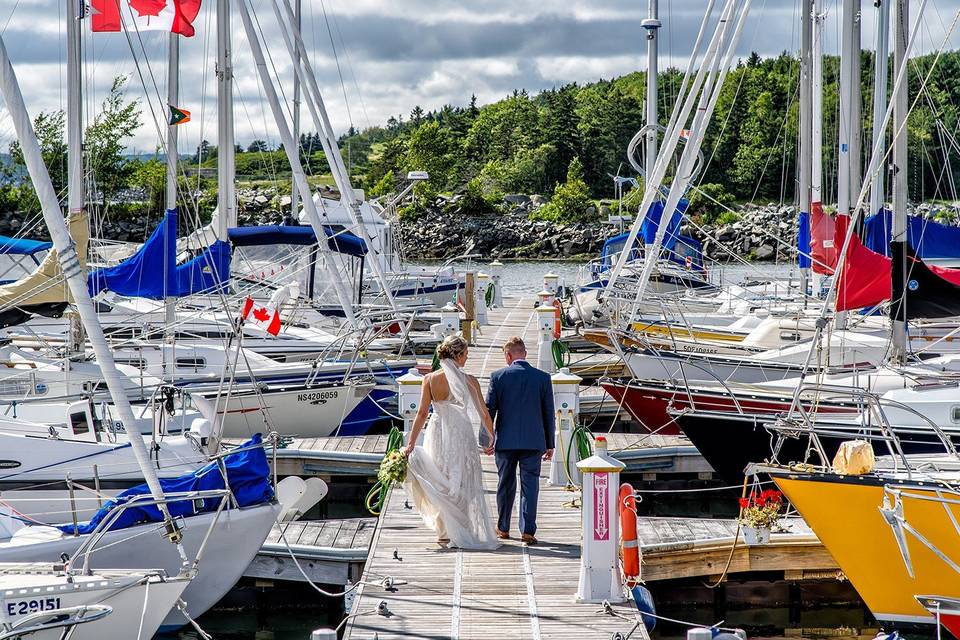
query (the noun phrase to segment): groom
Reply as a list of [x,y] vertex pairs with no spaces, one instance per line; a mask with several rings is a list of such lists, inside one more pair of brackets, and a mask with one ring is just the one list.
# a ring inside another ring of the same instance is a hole
[[498,510],[497,536],[502,539],[509,539],[510,523],[516,491],[518,468],[520,477],[520,528],[522,542],[535,545],[536,520],[541,464],[541,460],[550,460],[553,454],[555,433],[553,396],[551,378],[548,374],[530,365],[526,360],[526,348],[521,338],[513,336],[503,346],[507,367],[497,370],[491,375],[486,404],[494,420],[496,435],[495,456],[498,472],[497,506]]

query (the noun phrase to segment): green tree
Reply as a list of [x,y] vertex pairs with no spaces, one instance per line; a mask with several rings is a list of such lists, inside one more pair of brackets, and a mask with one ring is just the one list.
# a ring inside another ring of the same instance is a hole
[[451,177],[454,164],[455,145],[447,130],[440,127],[436,122],[428,121],[413,131],[409,139],[404,166],[405,171],[421,170],[429,172],[429,180],[418,183],[415,189],[419,197],[430,199],[446,188]]
[[578,158],[574,158],[569,165],[566,181],[556,187],[551,201],[532,214],[531,218],[563,223],[587,221],[587,209],[593,205],[584,176],[583,166]]
[[114,81],[108,94],[102,103],[92,123],[86,130],[84,140],[87,152],[89,169],[93,176],[96,187],[107,205],[117,192],[129,184],[128,180],[132,169],[125,155],[126,147],[125,142],[139,129],[141,112],[138,99],[126,100],[125,95],[126,78],[118,76]]
[[256,139],[251,142],[246,151],[250,153],[266,152],[270,151],[268,143],[265,141],[260,139]]
[[[65,141],[65,113],[61,111],[45,112],[38,114],[34,120],[34,130],[37,136],[43,159],[48,171],[55,190],[59,195],[65,191],[67,178],[67,145]],[[21,171],[25,170],[25,162],[19,142],[14,141],[9,148],[13,167]]]

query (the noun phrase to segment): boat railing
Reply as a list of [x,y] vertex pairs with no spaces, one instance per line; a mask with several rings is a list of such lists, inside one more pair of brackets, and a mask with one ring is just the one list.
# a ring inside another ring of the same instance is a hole
[[[89,575],[91,571],[90,566],[90,558],[104,537],[125,511],[132,508],[139,508],[185,502],[190,501],[196,504],[209,499],[219,499],[216,510],[191,566],[185,561],[184,570],[195,569],[202,557],[208,541],[222,512],[233,497],[232,491],[228,488],[180,492],[173,492],[165,494],[162,499],[155,498],[150,494],[137,495],[114,505],[81,544],[73,555],[74,566],[77,558],[82,558],[81,574]],[[166,530],[166,536],[171,537],[178,535],[178,531]]]
[[955,515],[955,510],[960,504],[960,491],[952,487],[939,484],[924,485],[921,491],[917,486],[895,482],[884,485],[883,503],[879,510],[885,521],[891,528],[901,554],[901,558],[910,576],[914,578],[914,573],[909,546],[906,539],[908,534],[938,557],[956,573],[960,575],[960,564],[949,556],[948,552],[938,546],[910,523],[904,509],[904,500],[939,503],[943,508],[945,517],[953,527],[954,539],[960,535],[960,523]]
[[[806,382],[797,389],[797,398],[812,396],[819,400],[829,397],[834,398],[851,398],[854,404],[860,407],[862,419],[854,423],[833,422],[825,423],[819,421],[815,403],[811,412],[803,402],[795,402],[790,413],[778,415],[766,428],[777,436],[772,452],[774,461],[786,439],[808,436],[811,448],[820,458],[823,465],[828,466],[830,461],[820,437],[853,438],[884,443],[896,466],[895,471],[901,468],[910,478],[914,469],[903,447],[902,436],[933,435],[939,440],[945,452],[955,459],[960,460],[957,450],[952,440],[941,427],[927,416],[909,405],[860,388]],[[887,409],[895,409],[909,414],[918,420],[916,425],[896,426],[889,420]]]

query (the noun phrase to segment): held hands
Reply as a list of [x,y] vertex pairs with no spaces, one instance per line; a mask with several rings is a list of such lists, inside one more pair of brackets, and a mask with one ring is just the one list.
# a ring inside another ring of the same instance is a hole
[[551,461],[554,453],[554,449],[547,449],[542,459],[545,461]]
[[488,431],[489,445],[482,450],[485,455],[490,455],[494,454],[496,437],[494,430],[489,426],[487,427]]

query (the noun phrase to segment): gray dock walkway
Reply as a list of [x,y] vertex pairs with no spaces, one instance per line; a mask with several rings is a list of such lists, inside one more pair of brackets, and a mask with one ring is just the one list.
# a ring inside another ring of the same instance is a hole
[[[538,546],[526,547],[513,538],[494,551],[465,551],[440,547],[433,532],[426,528],[402,486],[393,488],[379,520],[364,573],[364,583],[353,602],[344,637],[353,639],[428,638],[499,638],[503,639],[578,638],[609,638],[614,632],[629,632],[639,614],[631,602],[614,607],[625,619],[602,614],[597,604],[576,604],[573,599],[578,585],[581,531],[579,493],[545,486],[550,466],[544,464],[538,515]],[[511,335],[523,336],[534,359],[536,344],[534,312],[530,300],[508,300],[505,308],[490,312],[491,324],[477,336],[466,369],[485,386],[492,371],[504,365],[500,346]],[[496,468],[492,457],[482,456],[484,490],[491,513],[495,513]],[[374,584],[392,576],[397,590],[388,591]],[[387,607],[387,615],[375,612],[382,601]],[[647,638],[642,625],[633,638]]]
[[[296,521],[275,525],[256,557],[245,571],[243,576],[266,580],[306,582],[303,573],[313,582],[325,584],[342,585],[359,580],[368,555],[377,522],[377,518],[352,518],[348,519],[328,519],[320,521]],[[300,565],[299,570],[290,556],[291,550],[296,556]]]

